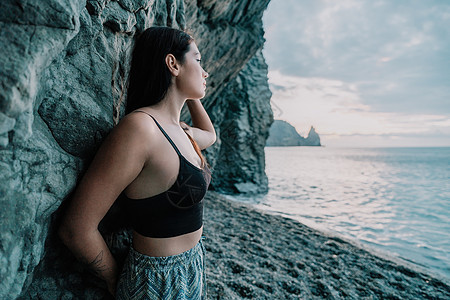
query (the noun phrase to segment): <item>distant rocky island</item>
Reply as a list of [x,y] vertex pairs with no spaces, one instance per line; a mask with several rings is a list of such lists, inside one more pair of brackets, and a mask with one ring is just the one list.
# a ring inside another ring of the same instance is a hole
[[296,130],[294,126],[285,121],[281,120],[274,120],[270,128],[269,132],[269,136],[266,142],[266,146],[321,146],[320,138],[312,125],[306,138],[302,137]]

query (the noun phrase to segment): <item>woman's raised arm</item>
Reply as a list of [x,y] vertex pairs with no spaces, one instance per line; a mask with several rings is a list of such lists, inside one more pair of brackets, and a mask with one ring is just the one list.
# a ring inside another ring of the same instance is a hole
[[209,117],[200,100],[188,100],[186,101],[191,117],[193,126],[188,128],[188,132],[196,142],[200,148],[202,150],[210,146],[214,143],[216,139],[216,135],[214,127]]

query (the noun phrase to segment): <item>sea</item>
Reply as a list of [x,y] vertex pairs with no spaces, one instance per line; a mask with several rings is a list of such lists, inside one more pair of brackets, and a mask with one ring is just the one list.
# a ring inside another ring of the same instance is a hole
[[405,261],[440,277],[450,281],[450,147],[436,148],[342,148],[320,147],[265,147],[266,171],[269,182],[269,190],[267,194],[254,196],[227,196],[233,200],[246,203],[269,212],[297,220],[306,225],[328,233],[335,234],[393,258]]

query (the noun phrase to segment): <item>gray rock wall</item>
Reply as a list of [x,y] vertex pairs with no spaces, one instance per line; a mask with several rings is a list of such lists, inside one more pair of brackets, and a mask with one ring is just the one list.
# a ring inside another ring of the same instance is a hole
[[[208,80],[208,91],[204,104],[217,127],[218,143],[207,152],[207,158],[216,172],[215,176],[230,176],[230,182],[222,178],[214,181],[214,188],[224,191],[264,191],[267,185],[263,165],[263,148],[271,120],[269,101],[270,96],[265,75],[267,71],[260,53],[246,65],[264,45],[261,16],[269,1],[131,0],[110,1],[106,0],[1,0],[0,5],[0,258],[0,299],[72,299],[99,299],[104,293],[101,283],[76,262],[54,235],[60,205],[69,195],[96,149],[123,112],[120,91],[127,74],[128,61],[134,34],[152,25],[164,25],[190,29],[203,55],[205,69],[211,74]],[[120,259],[129,241],[128,234],[106,218],[102,225],[108,241]]]
[[220,139],[212,149],[217,151],[218,155],[214,155],[214,175],[212,183],[218,192],[231,193],[262,193],[267,192],[268,180],[264,171],[265,165],[264,146],[269,133],[270,126],[273,121],[273,116],[270,104],[271,93],[267,84],[267,66],[260,50],[245,67],[227,86],[219,96],[219,104],[213,108],[211,114],[217,120],[221,120],[217,125]]

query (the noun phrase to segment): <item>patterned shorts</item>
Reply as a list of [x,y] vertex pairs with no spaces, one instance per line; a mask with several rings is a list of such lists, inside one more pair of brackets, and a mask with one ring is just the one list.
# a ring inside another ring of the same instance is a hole
[[119,281],[116,294],[116,300],[147,299],[151,300],[158,299],[206,299],[206,286],[204,262],[205,254],[205,249],[201,240],[193,248],[180,254],[166,257],[152,257],[142,254],[131,248],[123,268]]

